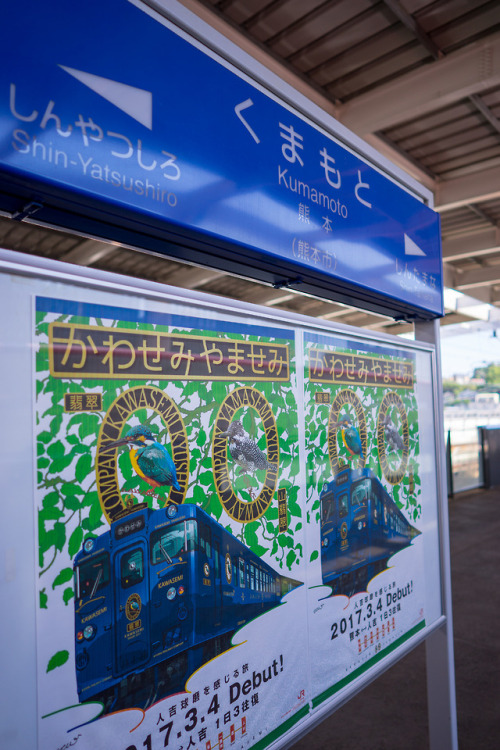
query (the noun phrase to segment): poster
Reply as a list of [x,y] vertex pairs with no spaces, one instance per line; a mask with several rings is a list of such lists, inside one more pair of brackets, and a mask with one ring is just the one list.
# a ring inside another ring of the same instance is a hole
[[417,359],[415,353],[337,336],[305,334],[305,412],[307,467],[308,548],[310,552],[310,578],[318,584],[310,587],[309,647],[310,651],[312,706],[317,707],[425,626],[425,595],[422,494],[419,417],[419,403],[417,397]]
[[20,297],[23,330],[29,331],[34,395],[36,559],[36,743],[38,750],[230,749],[280,747],[359,688],[360,680],[374,679],[390,654],[404,654],[441,616],[440,581],[431,359],[428,346],[337,331],[332,327],[276,320],[210,302],[141,295],[127,288],[108,291],[49,281],[41,285],[36,279],[22,285],[5,282],[7,299]]
[[281,734],[308,712],[308,695],[304,519],[299,494],[299,452],[294,331],[233,320],[210,311],[206,318],[146,310],[37,296],[34,337],[36,394],[38,561],[37,661],[39,749],[166,748],[177,750],[258,746]]

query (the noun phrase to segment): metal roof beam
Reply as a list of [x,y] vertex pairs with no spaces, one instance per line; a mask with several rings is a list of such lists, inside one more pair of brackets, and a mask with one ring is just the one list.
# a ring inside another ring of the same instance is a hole
[[444,238],[442,243],[443,261],[450,261],[490,254],[496,252],[500,252],[500,229],[498,226],[476,231],[472,234],[468,234],[452,238]]
[[496,266],[488,266],[472,270],[465,272],[455,271],[453,288],[461,291],[471,289],[475,287],[488,286],[500,284],[500,265]]
[[474,94],[470,96],[470,99],[474,105],[483,116],[493,127],[500,134],[500,120],[496,117],[492,111],[484,102],[479,96]]
[[451,104],[459,100],[481,92],[500,84],[500,34],[497,33],[467,46],[441,59],[420,68],[351,100],[338,108],[337,118],[346,126],[362,137],[423,115]]
[[398,0],[383,0],[383,2],[406,28],[412,32],[419,41],[435,59],[439,59],[443,57],[443,53],[430,37],[417,22],[413,16],[406,11]]
[[[496,166],[489,169],[485,169],[474,173],[436,184],[435,207],[440,212],[473,203],[485,201],[500,197],[500,166]],[[500,49],[499,51],[499,62],[500,60]]]

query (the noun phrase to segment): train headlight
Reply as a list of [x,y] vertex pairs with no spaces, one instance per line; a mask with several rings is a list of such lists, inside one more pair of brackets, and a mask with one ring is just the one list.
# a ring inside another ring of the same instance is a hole
[[363,526],[363,524],[360,520],[358,523],[358,530],[362,530]]
[[78,631],[77,635],[76,637],[78,642],[82,642],[84,638],[84,636],[83,631]]
[[83,631],[83,636],[85,640],[89,641],[93,639],[97,631],[97,629],[95,625],[90,624],[85,627]]
[[177,514],[177,506],[174,504],[169,504],[167,508],[167,517],[170,519],[174,518]]
[[182,586],[180,586],[178,590],[178,594],[181,595],[183,595],[185,591],[184,587]]
[[95,544],[95,540],[93,538],[90,538],[86,539],[83,545],[83,549],[86,553],[90,553],[93,549]]
[[176,595],[176,591],[175,587],[171,586],[167,591],[167,598],[168,600],[172,600],[174,599]]

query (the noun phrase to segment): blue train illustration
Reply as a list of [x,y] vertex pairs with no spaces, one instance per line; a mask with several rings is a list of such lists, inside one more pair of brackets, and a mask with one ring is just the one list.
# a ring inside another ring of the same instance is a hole
[[98,537],[86,539],[74,560],[75,582],[75,659],[77,688],[80,701],[102,701],[104,713],[129,707],[145,708],[164,696],[184,690],[186,679],[203,664],[229,648],[232,635],[247,622],[280,603],[282,596],[302,583],[279,574],[194,503],[152,510],[144,502],[128,508],[110,525],[110,529]]
[[342,594],[350,596],[365,589],[372,578],[387,568],[387,562],[392,555],[410,545],[412,541],[420,532],[410,524],[379,480],[369,468],[353,469],[347,467],[338,472],[332,481],[325,485],[320,495],[321,509],[321,562],[323,583],[331,586],[333,595]]

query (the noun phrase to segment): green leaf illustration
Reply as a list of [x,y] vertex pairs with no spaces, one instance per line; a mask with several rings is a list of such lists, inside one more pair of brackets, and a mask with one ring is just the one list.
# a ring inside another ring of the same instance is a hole
[[289,550],[291,551],[287,554],[286,561],[286,565],[290,570],[297,557],[297,553],[293,550]]
[[62,650],[57,652],[51,658],[48,663],[46,671],[47,673],[55,669],[64,665],[68,661],[69,657],[69,652],[66,650]]
[[73,532],[70,537],[68,544],[68,554],[72,559],[79,550],[80,550],[83,539],[83,530],[79,525]]
[[92,468],[92,457],[90,453],[84,453],[78,460],[75,467],[75,478],[78,483],[83,482],[91,472]]
[[64,568],[56,577],[52,585],[53,590],[57,586],[66,583],[71,580],[73,576],[73,572],[72,568]]

